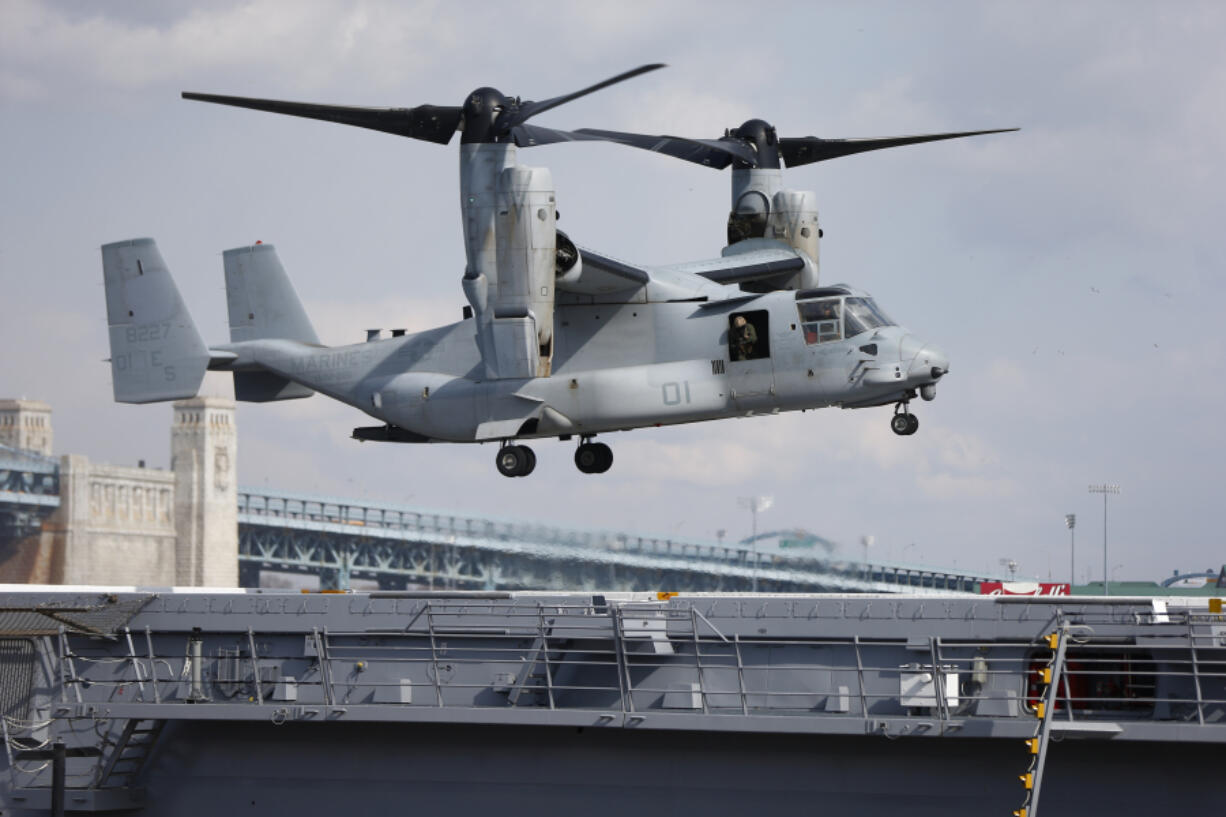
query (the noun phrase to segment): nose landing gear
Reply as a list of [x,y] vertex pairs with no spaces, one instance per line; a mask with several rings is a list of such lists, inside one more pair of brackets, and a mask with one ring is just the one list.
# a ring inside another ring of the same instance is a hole
[[613,455],[611,449],[606,444],[590,442],[590,438],[585,438],[576,450],[574,459],[577,467],[582,473],[603,473],[611,467],[613,460]]
[[895,434],[902,436],[908,436],[913,434],[918,430],[919,424],[918,418],[909,412],[908,405],[905,401],[897,404],[895,408],[895,413],[891,420],[891,428]]
[[532,449],[523,445],[513,445],[504,444],[499,450],[496,457],[496,466],[500,473],[508,477],[520,477],[529,475],[535,469],[536,457]]

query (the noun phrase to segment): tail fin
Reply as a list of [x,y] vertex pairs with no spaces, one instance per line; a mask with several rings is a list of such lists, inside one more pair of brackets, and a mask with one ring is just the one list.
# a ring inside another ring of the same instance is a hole
[[119,402],[142,403],[181,399],[196,396],[209,361],[209,352],[183,302],[179,292],[153,239],[141,238],[108,244],[101,247],[108,319],[114,399]]
[[[236,342],[269,338],[293,340],[319,346],[319,339],[305,312],[298,295],[280,263],[273,245],[257,244],[229,250],[223,252],[231,341]],[[312,396],[312,390],[268,372],[234,372],[235,397],[238,401],[262,402]]]

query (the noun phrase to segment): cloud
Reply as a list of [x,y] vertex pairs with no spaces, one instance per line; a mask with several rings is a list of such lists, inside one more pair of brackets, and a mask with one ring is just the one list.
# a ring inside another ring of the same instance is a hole
[[978,472],[999,463],[1000,456],[987,441],[973,434],[956,432],[948,428],[938,427],[928,432],[933,447],[937,449],[935,464],[963,474]]
[[[925,131],[945,126],[934,122],[937,114],[924,100],[924,96],[916,86],[915,77],[911,75],[902,75],[889,78],[854,95],[841,118],[844,126],[864,131],[845,135],[851,137],[862,136],[866,137],[900,135],[894,131],[905,123],[909,133]],[[837,138],[845,136],[840,133]]]
[[304,303],[304,307],[322,340],[329,345],[341,345],[360,342],[365,339],[365,329],[383,329],[383,336],[387,337],[391,329],[405,329],[410,333],[418,332],[460,319],[463,296],[458,291],[456,297],[450,299],[434,297],[417,298],[401,293],[353,301],[324,300]]
[[[11,0],[5,8],[5,25],[0,34],[0,88],[9,100],[78,97],[85,91],[127,91],[182,83],[202,77],[229,77],[234,84],[301,92],[322,91],[353,85],[384,92],[432,83],[443,94],[455,71],[440,69],[484,63],[481,54],[497,55],[504,76],[486,77],[484,83],[512,83],[525,65],[610,64],[634,44],[664,51],[677,47],[665,33],[671,22],[706,20],[693,3],[562,4],[527,1],[515,16],[462,12],[436,0],[365,0],[357,4],[330,0],[264,0],[161,8],[138,4],[112,7]],[[555,71],[556,93],[566,91],[567,71]],[[529,99],[552,92],[530,88]],[[650,12],[654,25],[642,26],[643,14]],[[548,50],[532,50],[533,42],[549,43]]]
[[[711,488],[728,488],[767,478],[778,479],[797,472],[800,459],[795,454],[794,424],[774,417],[759,417],[730,421],[744,427],[708,440],[684,439],[679,442],[660,443],[647,436],[627,439],[618,445],[618,452],[624,452],[626,464],[618,472],[637,482],[680,483]],[[690,433],[681,436],[691,438],[698,436]]]
[[922,423],[919,433],[913,437],[900,438],[887,428],[882,411],[871,416],[871,421],[858,423],[852,434],[837,436],[837,458],[844,462],[870,462],[878,469],[894,472],[896,479],[922,495],[948,500],[989,496],[1002,497],[1017,492],[1014,480],[1000,474],[1001,453],[987,440],[973,432],[930,421]]
[[947,501],[981,499],[1001,499],[1017,495],[1018,487],[1014,480],[1000,477],[992,478],[958,475],[947,473],[934,473],[916,481],[923,495]]
[[98,6],[87,16],[72,15],[63,9],[30,0],[14,0],[6,5],[4,33],[0,37],[4,86],[24,98],[77,95],[86,88],[129,90],[184,82],[202,74],[257,78],[263,86],[305,90],[333,87],[339,75],[363,77],[363,84],[375,88],[393,88],[437,62],[440,54],[453,53],[458,45],[454,17],[438,13],[439,3],[366,2],[359,5],[262,0],[223,7],[198,6],[171,20],[141,20]]

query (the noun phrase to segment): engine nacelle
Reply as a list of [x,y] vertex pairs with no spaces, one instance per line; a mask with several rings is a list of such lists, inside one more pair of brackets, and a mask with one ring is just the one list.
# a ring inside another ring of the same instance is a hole
[[556,242],[556,218],[555,195],[549,169],[515,166],[503,170],[499,177],[496,228],[498,282],[497,293],[490,297],[495,310],[519,306],[527,309],[536,318],[541,346],[547,345],[552,340]]
[[556,283],[559,288],[566,289],[577,286],[581,278],[583,270],[582,256],[578,248],[564,232],[556,230],[555,269]]
[[[819,261],[819,242],[820,234],[815,192],[810,191],[780,190],[774,194],[767,233],[767,237],[783,240],[795,249],[807,255],[816,265]],[[817,286],[817,282],[813,281],[805,287]]]
[[727,237],[729,245],[751,238],[766,237],[773,198],[782,185],[782,171],[778,169],[752,168],[733,168],[732,173],[732,206],[727,225]]
[[[817,270],[819,261],[819,240],[821,236],[815,193],[810,191],[795,191],[782,189],[782,171],[774,168],[735,168],[732,172],[732,211],[729,216],[727,234],[729,246],[747,239],[762,238],[780,240],[809,257],[813,262],[813,271]],[[818,286],[817,276],[807,269],[802,281],[795,282],[801,287],[808,288]]]
[[498,177],[495,228],[497,268],[497,290],[488,295],[495,323],[505,320],[509,325],[498,327],[499,343],[505,343],[507,334],[527,333],[532,335],[510,345],[517,350],[517,356],[528,355],[524,365],[536,376],[548,376],[552,351],[556,258],[556,204],[551,174],[548,169],[516,166],[503,169]]

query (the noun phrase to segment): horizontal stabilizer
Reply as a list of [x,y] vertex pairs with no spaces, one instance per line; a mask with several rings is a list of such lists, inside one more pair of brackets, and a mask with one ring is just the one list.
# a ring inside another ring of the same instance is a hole
[[153,239],[143,238],[107,244],[102,249],[114,398],[117,402],[142,403],[183,399],[196,395],[209,362],[210,354],[182,300],[181,296]]
[[[264,339],[288,339],[319,346],[318,337],[289,278],[280,262],[273,244],[256,244],[224,251],[223,256],[231,341],[236,342]],[[264,402],[312,396],[314,392],[310,389],[268,372],[234,372],[235,396],[237,400],[249,402]]]

